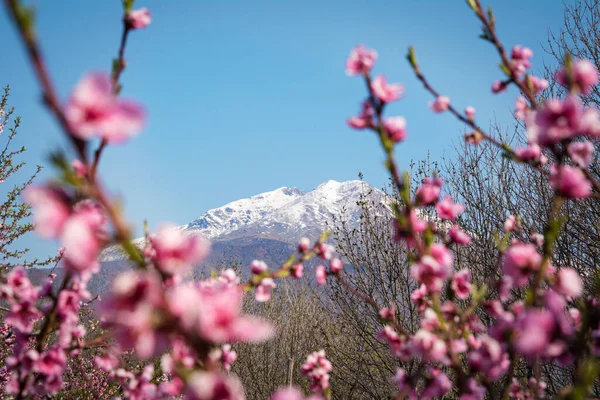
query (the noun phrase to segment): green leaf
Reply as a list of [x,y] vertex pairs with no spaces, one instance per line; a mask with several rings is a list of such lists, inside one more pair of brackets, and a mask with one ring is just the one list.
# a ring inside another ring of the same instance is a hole
[[475,12],[477,13],[479,9],[478,8],[477,4],[475,0],[467,0],[467,3],[470,8]]
[[493,30],[495,27],[495,18],[492,10],[490,6],[487,11],[489,23]]
[[416,69],[418,65],[417,63],[415,51],[413,46],[410,46],[408,51],[407,58],[407,59],[413,68]]
[[511,72],[510,68],[503,63],[501,63],[500,62],[499,67],[504,74],[510,77],[511,73]]

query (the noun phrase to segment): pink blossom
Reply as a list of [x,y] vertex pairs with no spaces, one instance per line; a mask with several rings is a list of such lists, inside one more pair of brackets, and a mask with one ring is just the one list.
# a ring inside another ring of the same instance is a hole
[[525,147],[518,147],[514,150],[517,156],[524,161],[537,161],[541,159],[542,153],[540,146],[536,143],[532,143]]
[[554,289],[563,295],[568,298],[573,298],[578,297],[582,294],[583,290],[583,282],[581,276],[572,268],[563,268],[556,274],[557,281]]
[[528,76],[530,84],[530,87],[534,88],[533,89],[533,90],[536,95],[538,94],[549,87],[549,82],[545,79],[541,78],[531,75]]
[[231,345],[227,344],[224,344],[221,349],[223,365],[226,371],[230,371],[231,367],[231,366],[237,359],[237,353],[231,349]]
[[406,121],[404,117],[398,117],[391,117],[384,120],[383,125],[388,138],[394,142],[398,142],[403,141],[406,137]]
[[508,82],[499,81],[495,81],[492,85],[492,92],[495,94],[499,93],[505,90],[506,90],[507,86],[508,86]]
[[[538,112],[532,114],[534,119],[533,122],[535,125],[534,131],[529,132],[532,140],[543,146],[547,146],[570,138],[579,133],[580,121],[583,115],[583,110],[579,99],[573,96],[570,96],[563,100],[555,99],[548,100]],[[528,128],[532,125],[529,120]]]
[[252,273],[258,275],[263,273],[267,271],[268,267],[266,263],[264,261],[258,260],[253,260],[250,266]]
[[239,380],[232,375],[227,375],[219,373],[206,371],[193,371],[186,380],[187,386],[185,394],[185,398],[191,400],[245,400],[244,390]]
[[144,112],[140,105],[132,101],[119,99],[113,94],[111,81],[108,76],[102,73],[94,73],[85,77],[74,89],[64,111],[68,122],[75,135],[82,139],[86,140],[96,135],[112,144],[120,143],[133,136],[140,131],[144,123]]
[[152,17],[151,12],[146,8],[140,8],[142,9],[133,10],[128,12],[125,18],[125,20],[129,27],[133,29],[138,29],[145,28],[151,23]]
[[327,275],[325,266],[321,265],[319,265],[315,268],[316,280],[319,285],[324,285],[326,282],[326,275]]
[[[374,127],[373,119],[375,112],[370,100],[365,100],[362,104],[361,112],[358,116],[354,116],[348,119],[347,122],[350,127],[356,129],[363,129],[369,127]],[[308,241],[307,248],[310,243]]]
[[340,272],[343,268],[343,262],[338,258],[333,258],[330,262],[330,269],[332,273],[336,274]]
[[311,380],[311,390],[319,392],[325,391],[329,386],[329,373],[332,369],[332,365],[329,360],[325,357],[325,350],[321,350],[312,353],[307,357],[306,361],[302,364],[301,369],[302,374],[309,377]]
[[534,245],[527,243],[519,243],[510,247],[505,253],[503,265],[503,272],[512,278],[515,286],[520,287],[524,286],[527,282],[531,274],[531,272],[536,271],[540,268],[542,258],[537,251]]
[[458,225],[453,225],[450,229],[448,233],[452,242],[457,244],[460,245],[466,245],[470,243],[471,239],[469,235],[462,231]]
[[397,310],[395,305],[390,306],[392,307],[386,307],[379,310],[379,316],[383,319],[388,320],[392,320],[395,318],[395,314]]
[[241,315],[241,310],[243,293],[240,288],[233,286],[222,288],[203,288],[199,290],[200,298],[192,318],[197,319],[198,330],[206,340],[217,343],[255,342],[259,342],[270,338],[274,332],[271,325],[255,317]]
[[396,373],[393,378],[393,381],[396,385],[399,392],[407,393],[409,399],[414,400],[418,398],[417,393],[415,389],[411,383],[410,378],[404,369],[398,368]]
[[557,167],[554,163],[550,170],[550,179],[549,177],[550,186],[558,193],[568,198],[576,199],[589,197],[591,194],[591,184],[582,171],[577,168],[571,166],[561,165]]
[[440,292],[445,281],[449,276],[451,271],[450,267],[440,264],[433,256],[423,256],[418,263],[411,266],[410,271],[411,277],[420,283],[424,284],[428,291],[433,292]]
[[465,116],[466,116],[468,120],[473,121],[475,120],[475,115],[476,111],[474,107],[470,106],[467,106],[465,109]]
[[494,339],[488,336],[482,336],[478,338],[479,346],[468,354],[468,358],[469,364],[473,370],[479,371],[494,381],[507,371],[510,364],[510,361],[507,353],[503,351],[500,343]]
[[471,280],[470,271],[467,269],[463,269],[458,272],[454,274],[451,285],[452,290],[455,292],[457,298],[464,300],[470,296],[471,288]]
[[522,96],[518,96],[515,102],[515,117],[521,120],[524,120],[526,116],[526,112],[528,111],[528,105],[526,99]]
[[518,320],[513,342],[517,351],[526,356],[532,357],[539,356],[545,353],[549,345],[553,329],[555,328],[553,315],[548,311],[544,310],[529,310]]
[[294,278],[299,279],[303,276],[303,272],[304,268],[303,264],[296,264],[292,269],[291,273]]
[[411,340],[413,346],[418,355],[429,361],[439,362],[443,364],[449,363],[449,359],[447,353],[447,346],[443,339],[424,329],[419,329],[415,334]]
[[513,215],[509,215],[505,221],[503,227],[503,231],[506,232],[511,232],[515,230],[516,226],[516,217]]
[[349,57],[346,62],[346,70],[348,75],[358,75],[362,74],[369,73],[373,66],[376,60],[378,55],[376,51],[371,49],[367,49],[364,45],[360,45],[353,48],[351,52]]
[[445,220],[456,220],[459,214],[465,211],[465,206],[458,203],[454,203],[449,195],[446,195],[443,200],[437,203],[435,207],[438,213],[439,217]]
[[571,142],[568,146],[568,152],[572,160],[578,165],[582,167],[587,167],[591,164],[593,157],[594,148],[593,144],[589,141],[584,141],[582,142]]
[[375,97],[379,99],[382,103],[388,103],[399,99],[402,95],[404,89],[403,85],[399,84],[388,84],[386,79],[383,75],[378,75],[371,83],[371,89]]
[[64,259],[66,267],[73,272],[95,272],[99,267],[97,259],[101,246],[101,242],[98,236],[98,226],[92,225],[87,213],[76,213],[68,219],[60,236],[62,242],[66,248]]
[[302,254],[306,252],[308,249],[311,243],[309,239],[305,237],[303,237],[299,240],[298,244],[297,249],[298,247],[298,252]]
[[511,54],[511,60],[510,67],[514,74],[519,77],[523,75],[528,68],[531,67],[530,59],[533,55],[532,49],[518,45],[513,47]]
[[290,387],[286,388],[282,388],[277,390],[268,400],[304,400],[304,396],[302,392],[298,389],[294,387]]
[[272,278],[263,278],[257,288],[255,295],[256,301],[261,302],[265,302],[270,300],[271,296],[272,289],[276,287],[276,285]]
[[30,186],[23,192],[24,200],[32,206],[34,210],[34,223],[37,233],[44,238],[56,238],[60,233],[70,213],[66,195],[60,190],[48,187]]
[[421,394],[422,399],[429,399],[438,398],[445,395],[449,391],[452,389],[452,382],[444,372],[437,368],[431,368],[430,371],[432,378],[428,381]]
[[422,186],[417,190],[416,195],[416,202],[420,205],[429,205],[433,204],[438,200],[443,182],[442,179],[437,177],[433,178],[428,178],[424,179]]
[[72,167],[76,175],[80,177],[85,177],[87,173],[87,167],[81,160],[77,159],[73,159],[71,163],[71,167]]
[[446,96],[438,96],[435,100],[435,101],[429,103],[431,110],[437,113],[441,113],[446,111],[448,108],[450,104],[450,99]]
[[62,375],[62,374],[66,367],[66,356],[63,349],[58,346],[54,346],[42,354],[41,353],[35,364],[34,369],[38,372],[45,375],[49,376],[56,375]]
[[590,94],[594,86],[596,86],[599,78],[597,69],[590,61],[583,59],[572,62],[570,66],[561,69],[557,72],[555,77],[558,82],[566,88],[585,94]]
[[160,270],[168,274],[177,274],[190,269],[191,267],[200,263],[206,258],[210,251],[210,243],[202,236],[192,234],[188,234],[170,226],[164,226],[157,234],[150,237],[150,242],[155,252],[155,261]]

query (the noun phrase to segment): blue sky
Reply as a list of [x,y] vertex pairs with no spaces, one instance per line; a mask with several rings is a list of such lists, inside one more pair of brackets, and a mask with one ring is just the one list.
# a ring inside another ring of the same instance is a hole
[[[424,159],[430,151],[432,158],[453,157],[452,144],[460,142],[464,128],[448,114],[433,115],[426,106],[431,99],[416,80],[404,58],[409,45],[415,45],[421,67],[435,87],[461,109],[470,104],[476,107],[481,125],[492,119],[508,123],[515,92],[494,96],[488,88],[499,76],[497,55],[489,44],[477,38],[481,27],[464,1],[437,0],[355,1],[330,0],[184,1],[136,0],[136,7],[150,7],[155,18],[149,28],[132,33],[126,53],[128,66],[122,77],[123,96],[138,99],[149,111],[148,127],[140,136],[121,146],[107,149],[99,171],[114,195],[123,197],[128,218],[140,234],[144,217],[155,227],[165,220],[184,225],[206,210],[237,199],[284,186],[310,190],[327,179],[354,180],[360,170],[372,185],[383,186],[388,179],[382,166],[383,155],[373,135],[348,129],[344,120],[357,112],[366,92],[360,79],[345,76],[344,63],[352,46],[362,43],[379,51],[379,58],[374,71],[405,85],[405,98],[388,108],[388,114],[407,117],[408,138],[396,151],[402,168],[407,168],[410,160]],[[38,0],[38,31],[53,78],[63,99],[86,71],[108,70],[119,46],[121,1]],[[12,85],[11,102],[23,120],[17,145],[25,145],[31,170],[35,164],[47,165],[46,156],[51,149],[68,147],[57,126],[41,104],[39,88],[5,12],[0,13],[1,60],[0,83]],[[504,0],[489,2],[495,11],[499,34],[507,48],[520,43],[534,49],[534,71],[541,71],[543,60],[552,61],[542,51],[549,29],[558,30],[563,22],[562,1]],[[24,244],[36,248],[35,255],[52,252],[56,245],[27,237]],[[47,167],[41,179],[51,178],[53,172]]]

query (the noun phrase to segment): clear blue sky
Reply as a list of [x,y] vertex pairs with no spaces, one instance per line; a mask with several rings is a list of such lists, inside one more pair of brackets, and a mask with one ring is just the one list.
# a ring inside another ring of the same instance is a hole
[[[131,34],[126,55],[129,64],[123,75],[124,96],[141,100],[149,112],[149,123],[142,135],[121,146],[107,149],[100,171],[114,194],[124,197],[127,214],[139,233],[146,217],[153,228],[163,221],[185,224],[206,210],[243,197],[285,186],[309,190],[328,179],[353,180],[361,170],[369,183],[382,187],[388,179],[381,165],[383,157],[373,135],[348,129],[344,120],[357,111],[365,93],[362,81],[345,76],[344,63],[352,46],[362,43],[379,51],[375,72],[386,74],[391,81],[405,83],[406,97],[389,108],[388,113],[406,116],[409,136],[396,153],[404,169],[411,159],[424,159],[430,151],[433,159],[452,155],[451,143],[460,141],[464,128],[449,115],[433,115],[426,105],[431,99],[416,81],[404,58],[408,45],[415,45],[421,66],[431,81],[459,107],[475,105],[482,125],[492,118],[508,122],[515,92],[494,97],[488,88],[499,75],[495,50],[477,37],[481,27],[464,1],[437,0],[353,1],[334,0],[180,1],[136,0],[136,7],[150,7],[154,18],[149,28]],[[38,30],[52,74],[63,99],[86,70],[109,70],[111,59],[116,55],[120,34],[121,0],[83,1],[78,0],[38,1]],[[56,125],[41,104],[39,87],[5,12],[0,13],[0,83],[12,86],[12,103],[23,120],[18,143],[28,146],[26,161],[45,165],[48,151],[66,145]],[[520,43],[534,49],[534,62],[540,71],[545,56],[540,46],[546,42],[548,30],[561,28],[564,4],[558,0],[506,0],[489,2],[495,11],[500,36],[507,47]],[[55,243],[40,244],[33,236],[25,241],[40,254],[54,250]],[[43,179],[51,177],[51,168],[46,168]]]

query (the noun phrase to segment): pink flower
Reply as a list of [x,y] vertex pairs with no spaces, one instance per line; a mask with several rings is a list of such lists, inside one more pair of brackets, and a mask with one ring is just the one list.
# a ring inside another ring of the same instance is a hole
[[303,264],[296,264],[292,269],[292,276],[297,279],[299,279],[303,276],[303,272],[304,268]]
[[529,81],[531,86],[536,94],[538,94],[549,87],[549,82],[545,79],[541,78],[531,75],[529,75]]
[[599,77],[597,69],[590,61],[583,59],[572,62],[569,68],[562,68],[557,72],[555,77],[558,82],[566,88],[585,94],[590,94],[594,86],[597,85]]
[[454,274],[451,285],[452,290],[455,292],[457,298],[464,300],[470,296],[471,288],[471,280],[470,271],[467,269],[463,269],[458,272]]
[[267,271],[268,267],[266,263],[264,261],[258,260],[253,260],[250,266],[251,270],[253,274],[261,274]]
[[591,164],[593,157],[594,148],[593,144],[589,141],[585,141],[583,142],[571,142],[568,146],[568,152],[572,160],[578,165],[582,167],[587,167]]
[[66,356],[63,349],[58,346],[54,346],[42,354],[41,353],[35,364],[34,369],[38,372],[43,374],[47,376],[58,375],[62,375],[66,367]]
[[191,400],[245,400],[244,390],[239,380],[232,375],[227,375],[215,372],[201,371],[196,371],[191,373],[186,380],[187,386],[184,398]]
[[492,85],[492,93],[496,94],[506,90],[507,86],[508,86],[508,82],[499,81],[495,81]]
[[129,27],[133,29],[138,29],[145,28],[151,23],[152,17],[151,12],[146,8],[140,8],[142,9],[133,10],[128,12],[125,18],[125,20]]
[[331,372],[332,368],[330,361],[326,359],[324,349],[316,352],[311,353],[301,367],[301,373],[311,379],[311,390],[319,392],[324,392],[329,386],[329,372]]
[[277,286],[272,278],[263,278],[258,286],[256,290],[255,297],[257,302],[265,302],[270,300],[271,296],[272,289]]
[[306,252],[308,249],[311,243],[309,239],[305,237],[304,237],[300,239],[298,243],[298,252],[302,254]]
[[447,110],[450,104],[450,99],[446,96],[438,96],[432,103],[431,101],[429,105],[431,109],[431,110],[437,113],[441,113]]
[[542,355],[548,350],[552,333],[555,327],[554,319],[551,313],[545,310],[528,310],[516,324],[516,330],[514,336],[513,343],[517,351],[526,356],[530,357],[534,357]]
[[510,232],[515,230],[516,226],[516,217],[513,215],[509,215],[505,221],[503,227],[503,231],[506,232]]
[[98,136],[112,144],[120,143],[133,136],[140,131],[144,123],[144,111],[138,104],[132,101],[119,99],[113,94],[111,82],[108,76],[102,73],[95,73],[87,76],[76,86],[64,110],[66,118],[75,135],[85,140]]
[[[212,288],[203,288],[199,290],[199,302],[191,317],[197,320],[198,330],[205,339],[214,343],[259,342],[270,338],[274,332],[271,325],[255,317],[241,315],[241,310],[243,293],[237,286],[230,286],[223,288],[218,287]],[[176,302],[177,293],[173,293]]]
[[330,269],[332,273],[336,274],[340,272],[343,268],[343,262],[338,258],[333,258],[330,262]]
[[488,377],[494,381],[507,371],[510,363],[507,353],[503,351],[499,342],[488,336],[482,336],[478,338],[479,346],[468,354],[468,358],[469,364],[473,370],[481,371],[486,377]]
[[417,190],[416,195],[416,202],[420,205],[429,205],[433,204],[438,200],[443,182],[441,178],[425,178],[421,187]]
[[572,268],[563,268],[556,274],[557,281],[554,289],[563,295],[568,298],[573,298],[578,297],[582,294],[583,290],[583,282],[581,276]]
[[97,233],[97,227],[89,223],[85,215],[80,214],[76,214],[68,219],[61,234],[61,242],[65,245],[66,249],[64,256],[65,265],[70,270],[74,272],[95,272],[99,267],[97,259],[101,247],[101,243]]
[[[573,96],[570,96],[563,100],[555,99],[551,99],[546,102],[540,110],[535,113],[529,113],[533,116],[533,121],[528,121],[527,125],[529,130],[528,134],[533,142],[536,142],[543,146],[548,146],[566,139],[571,138],[578,134],[583,114],[583,110],[579,99]],[[533,131],[529,128],[533,126]]]
[[458,225],[454,225],[450,228],[449,232],[449,235],[452,242],[457,244],[460,245],[466,245],[470,243],[471,239],[468,234],[462,231]]
[[[348,125],[352,128],[357,129],[362,129],[374,126],[373,119],[375,112],[370,100],[366,100],[362,103],[362,107],[360,115],[352,117],[347,120]],[[309,241],[306,246],[310,245]]]
[[399,99],[402,95],[404,89],[403,85],[399,84],[388,84],[386,79],[383,75],[378,75],[371,83],[371,89],[375,97],[377,97],[380,101],[384,103],[388,103]]
[[56,238],[60,233],[68,217],[70,212],[66,196],[61,190],[48,187],[31,186],[26,188],[23,194],[24,200],[32,206],[34,210],[34,222],[37,234],[45,238]]
[[515,102],[515,117],[519,119],[524,120],[526,116],[526,113],[528,109],[528,105],[526,99],[522,96],[518,96]]
[[437,368],[430,368],[430,373],[432,377],[427,383],[422,392],[421,395],[423,399],[430,399],[437,398],[443,396],[452,389],[452,382],[444,372]]
[[326,275],[327,275],[326,271],[325,266],[321,265],[318,265],[315,269],[316,279],[318,284],[323,286],[326,282]]
[[210,243],[202,236],[192,234],[188,234],[170,226],[164,226],[157,234],[150,237],[149,240],[155,252],[155,261],[159,269],[168,274],[178,274],[191,268],[204,260],[210,252]]
[[526,284],[532,272],[539,270],[542,259],[541,255],[537,251],[535,246],[529,243],[519,243],[510,247],[506,252],[503,263],[503,272],[513,279],[513,284],[517,287],[521,287]]
[[465,115],[469,121],[474,121],[476,112],[475,108],[471,106],[467,106],[465,109]]
[[435,207],[438,213],[439,217],[445,220],[456,220],[459,214],[460,214],[464,211],[465,207],[463,204],[454,203],[449,195],[446,195],[443,200],[437,203]]
[[533,161],[540,160],[542,153],[541,149],[539,145],[535,143],[529,145],[526,147],[518,147],[514,150],[517,156],[524,161]]
[[224,344],[221,349],[221,353],[222,353],[221,357],[223,364],[224,367],[226,371],[230,371],[231,367],[231,366],[237,359],[237,353],[231,349],[231,345],[227,344]]
[[549,177],[550,186],[558,193],[559,193],[565,197],[574,199],[590,197],[591,193],[591,185],[589,181],[585,176],[582,171],[574,167],[563,165],[558,166],[557,168],[555,164],[550,168],[550,179]]
[[410,271],[411,277],[420,283],[424,284],[428,291],[433,292],[440,292],[445,281],[450,276],[451,269],[449,266],[441,264],[432,256],[423,256],[417,264],[412,265]]
[[73,159],[71,163],[71,165],[74,171],[76,176],[80,177],[84,177],[87,173],[87,168],[85,164],[81,161],[78,159]]
[[534,55],[531,49],[519,45],[515,45],[512,50],[511,55],[512,61],[511,59],[510,67],[515,74],[515,75],[519,77],[523,75],[528,68],[531,67],[531,63],[529,59]]
[[406,122],[405,118],[397,116],[399,117],[391,117],[384,120],[383,125],[387,134],[388,138],[394,142],[398,142],[403,141],[406,137]]
[[411,342],[415,351],[425,359],[429,361],[439,362],[443,364],[449,363],[449,359],[447,353],[447,346],[443,339],[428,331],[423,329],[419,329],[412,338]]
[[362,74],[369,73],[373,66],[376,60],[378,55],[376,51],[371,49],[367,49],[364,45],[360,45],[353,48],[351,52],[349,57],[346,62],[346,70],[348,75],[358,75]]

